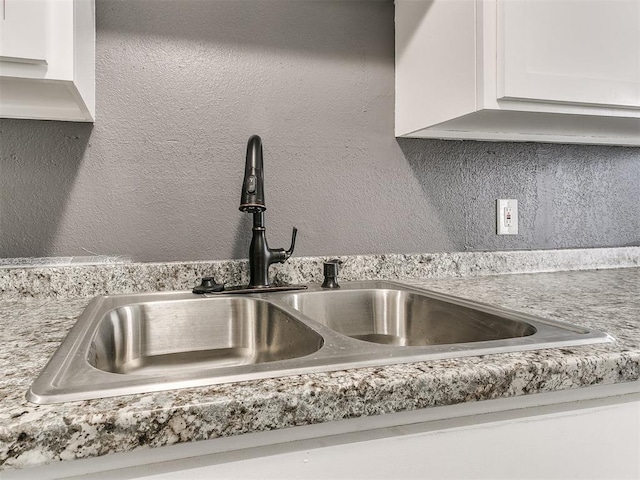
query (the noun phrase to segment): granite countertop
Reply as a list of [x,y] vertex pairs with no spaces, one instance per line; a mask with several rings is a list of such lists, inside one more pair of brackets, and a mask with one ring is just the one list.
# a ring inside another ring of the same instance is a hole
[[521,395],[640,380],[640,268],[618,268],[614,269],[413,280],[404,279],[409,284],[548,318],[605,331],[617,339],[611,343],[430,361],[408,364],[304,375],[52,405],[35,405],[25,401],[25,393],[87,304],[90,298],[0,298],[0,315],[2,319],[0,364],[0,469],[27,467],[58,461],[85,458],[138,449],[344,419]]

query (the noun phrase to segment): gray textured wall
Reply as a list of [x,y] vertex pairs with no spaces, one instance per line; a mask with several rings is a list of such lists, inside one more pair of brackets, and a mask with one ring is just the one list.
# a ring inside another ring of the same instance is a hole
[[[292,225],[300,227],[297,255],[615,246],[640,244],[640,148],[400,140],[393,136],[394,77],[393,4],[387,1],[302,0],[127,0],[97,0],[97,120],[94,126],[74,123],[0,120],[0,257],[32,256],[125,255],[144,261],[246,258],[251,217],[238,211],[246,139],[256,132],[265,143],[267,223],[271,246],[287,246]],[[517,198],[520,203],[520,236],[495,236],[495,198]]]

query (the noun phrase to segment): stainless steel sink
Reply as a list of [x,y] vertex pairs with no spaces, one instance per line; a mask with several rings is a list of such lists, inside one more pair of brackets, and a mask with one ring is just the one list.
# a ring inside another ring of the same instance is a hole
[[382,281],[345,283],[341,289],[327,291],[315,286],[304,292],[286,292],[243,295],[220,294],[200,296],[189,292],[178,292],[103,296],[93,299],[27,394],[27,399],[35,403],[46,404],[298,374],[437,359],[546,348],[610,341],[610,337],[603,333],[395,283]]
[[87,358],[88,364],[100,370],[114,373],[147,375],[191,368],[206,369],[271,362],[304,356],[319,350],[324,342],[322,336],[275,305],[264,300],[238,296],[216,298],[147,302],[119,307],[108,312],[98,323]]
[[422,346],[478,342],[522,337],[536,334],[536,328],[527,322],[487,312],[402,289],[380,288],[323,292],[300,293],[287,296],[285,301],[306,316],[341,334],[360,340],[376,343],[403,346]]

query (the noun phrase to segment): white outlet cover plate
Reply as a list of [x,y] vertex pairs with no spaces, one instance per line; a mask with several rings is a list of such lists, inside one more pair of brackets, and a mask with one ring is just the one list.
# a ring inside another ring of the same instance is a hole
[[518,203],[516,199],[498,199],[496,203],[497,209],[497,235],[514,235],[518,234]]

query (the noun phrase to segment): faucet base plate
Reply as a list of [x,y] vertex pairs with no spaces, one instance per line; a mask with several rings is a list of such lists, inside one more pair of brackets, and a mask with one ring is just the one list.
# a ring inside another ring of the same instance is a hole
[[304,290],[308,289],[308,285],[298,285],[276,286],[257,287],[245,285],[246,286],[239,286],[225,287],[224,291],[207,293],[201,294],[206,297],[229,294],[248,294],[255,293],[276,292],[300,290]]

